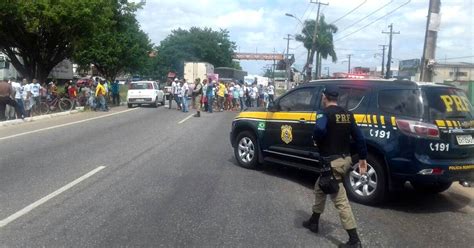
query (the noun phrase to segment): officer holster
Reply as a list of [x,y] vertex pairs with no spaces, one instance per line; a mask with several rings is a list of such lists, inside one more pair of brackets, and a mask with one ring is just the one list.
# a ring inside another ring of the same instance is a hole
[[[332,156],[328,157],[320,157],[320,161],[322,166],[322,169],[320,173],[319,182],[318,184],[321,190],[326,194],[334,194],[338,192],[339,190],[339,181],[335,178],[331,165],[331,161],[335,160],[336,158],[332,158]],[[340,155],[338,158],[341,158]]]

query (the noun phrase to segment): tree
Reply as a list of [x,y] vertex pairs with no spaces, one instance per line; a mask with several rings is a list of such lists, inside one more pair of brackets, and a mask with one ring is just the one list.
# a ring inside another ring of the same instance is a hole
[[319,77],[321,70],[321,58],[327,59],[330,55],[333,63],[337,62],[337,56],[334,45],[333,40],[333,34],[337,32],[338,28],[333,24],[327,24],[325,21],[325,17],[326,16],[322,15],[319,21],[318,34],[316,44],[317,57],[318,61],[317,65],[316,72],[317,77]]
[[[318,25],[318,31],[317,36],[315,42],[313,42],[313,35],[315,30],[316,20],[305,20],[303,28],[302,33],[295,36],[297,41],[302,42],[304,46],[307,50],[307,61],[304,70],[306,70],[308,79],[311,79],[311,70],[310,65],[314,59],[315,53],[318,60],[318,67],[320,67],[320,56],[326,59],[330,56],[333,62],[337,62],[337,56],[334,48],[333,39],[333,34],[337,32],[337,27],[333,24],[326,24],[324,15],[322,15],[319,20]],[[318,70],[316,67],[316,73]]]
[[130,3],[126,0],[121,0],[114,3],[112,20],[106,28],[103,28],[92,37],[86,40],[82,40],[74,56],[75,60],[78,64],[85,65],[92,64],[96,67],[100,74],[110,81],[114,81],[118,75],[128,73],[133,73],[141,71],[143,67],[147,65],[152,46],[148,37],[140,28],[135,16],[135,12],[142,6],[140,4]]
[[27,0],[1,0],[0,5],[0,46],[3,52],[8,56],[16,70],[23,76],[29,79],[37,78],[40,82],[44,82],[53,68],[64,59],[71,58],[78,41],[86,37],[90,37],[96,26],[106,23],[111,13],[109,0],[39,0],[35,1]]
[[173,30],[169,36],[163,40],[157,48],[157,61],[154,69],[164,75],[169,71],[175,71],[182,75],[184,68],[184,62],[207,62],[212,64],[216,67],[229,67],[241,69],[240,64],[232,60],[232,57],[236,48],[235,42],[230,41],[228,30],[223,30],[215,31],[209,28],[201,28],[193,27],[188,30],[179,29]]

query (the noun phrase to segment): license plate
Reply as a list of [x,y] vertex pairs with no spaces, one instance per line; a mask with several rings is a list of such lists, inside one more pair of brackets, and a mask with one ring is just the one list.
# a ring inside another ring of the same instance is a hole
[[460,135],[456,136],[456,138],[459,146],[460,145],[472,145],[474,144],[474,140],[472,136],[473,135]]
[[136,99],[137,102],[143,102],[145,100],[143,99]]

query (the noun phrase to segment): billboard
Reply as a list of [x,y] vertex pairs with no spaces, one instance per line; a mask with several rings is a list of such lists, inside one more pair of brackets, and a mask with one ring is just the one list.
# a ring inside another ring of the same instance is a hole
[[421,61],[420,59],[412,59],[408,60],[400,60],[399,65],[399,75],[397,76],[408,78],[414,77],[418,71]]

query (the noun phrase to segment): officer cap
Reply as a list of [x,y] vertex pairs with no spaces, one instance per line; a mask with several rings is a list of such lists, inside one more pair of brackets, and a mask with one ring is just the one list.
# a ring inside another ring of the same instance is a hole
[[338,89],[337,87],[333,86],[326,86],[326,87],[323,92],[324,95],[332,97],[337,97],[339,96]]

